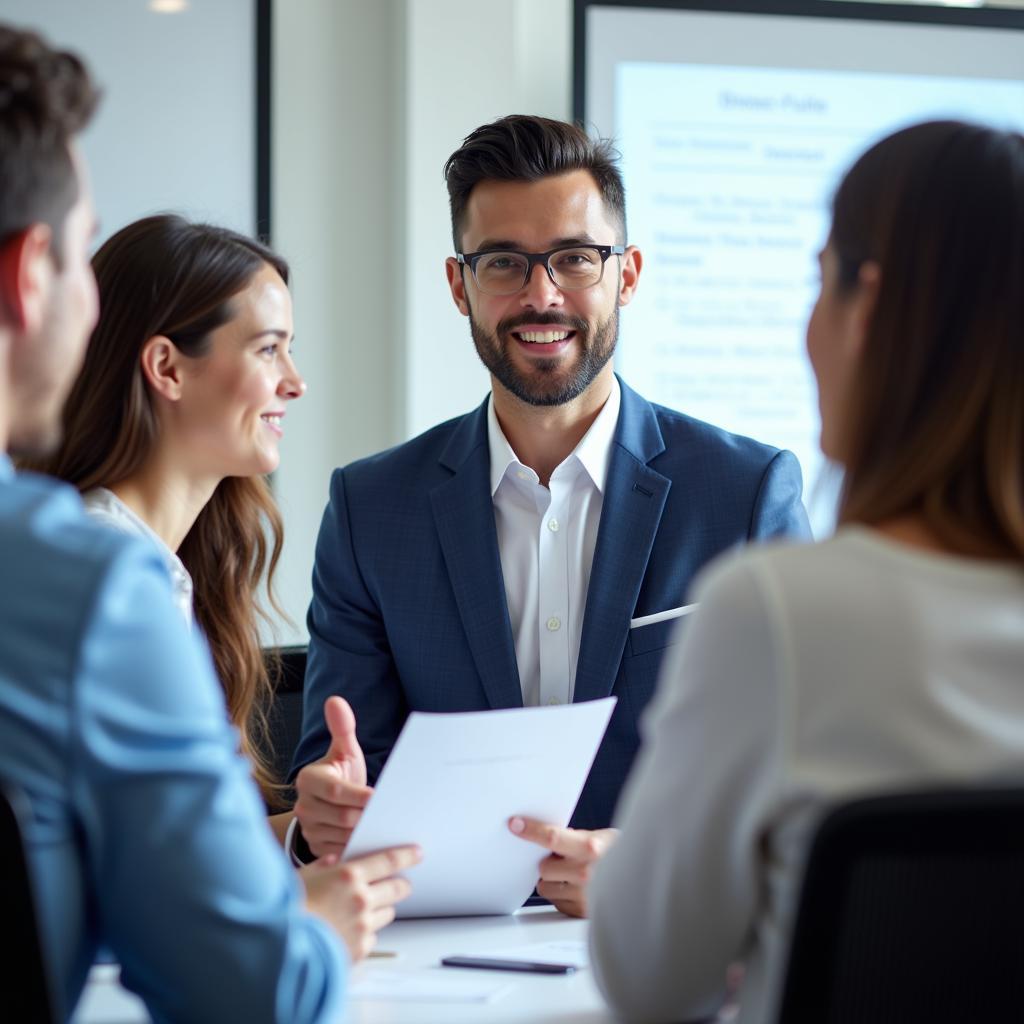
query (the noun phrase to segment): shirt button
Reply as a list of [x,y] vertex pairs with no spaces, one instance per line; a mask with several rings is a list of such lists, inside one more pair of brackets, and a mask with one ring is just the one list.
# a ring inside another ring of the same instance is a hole
[[553,533],[558,532],[559,528],[559,523],[556,518],[552,518],[548,520],[547,525],[548,529]]
[[517,470],[516,473],[517,478],[522,479],[527,479],[528,475],[527,471],[521,470]]
[[556,697],[552,697],[548,699],[547,704],[553,706],[560,705],[561,701]]
[[549,631],[554,632],[560,629],[561,623],[560,618],[553,616],[547,620],[546,626]]

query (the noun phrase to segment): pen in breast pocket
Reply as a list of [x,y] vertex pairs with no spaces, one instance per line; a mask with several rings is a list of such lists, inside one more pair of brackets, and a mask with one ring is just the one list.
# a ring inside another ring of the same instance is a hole
[[684,616],[694,611],[698,605],[690,604],[632,619],[630,622],[630,629],[653,624]]

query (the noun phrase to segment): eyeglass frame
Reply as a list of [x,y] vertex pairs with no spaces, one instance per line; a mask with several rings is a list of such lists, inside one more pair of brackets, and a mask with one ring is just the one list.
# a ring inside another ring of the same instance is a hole
[[[467,254],[456,252],[455,256],[460,266],[468,266],[474,281],[486,294],[496,296],[516,294],[528,285],[535,265],[543,265],[552,284],[561,291],[581,291],[598,284],[602,281],[605,266],[611,255],[624,255],[627,247],[623,245],[602,245],[594,243],[584,242],[570,245],[561,245],[542,253],[530,253],[508,248],[497,248],[482,250]],[[527,265],[522,283],[519,288],[508,292],[492,293],[482,289],[476,275],[476,263],[485,256],[497,253],[507,253],[527,258]],[[601,257],[601,274],[595,281],[577,288],[565,288],[555,280],[550,264],[550,258],[557,253],[576,249],[595,249]]]

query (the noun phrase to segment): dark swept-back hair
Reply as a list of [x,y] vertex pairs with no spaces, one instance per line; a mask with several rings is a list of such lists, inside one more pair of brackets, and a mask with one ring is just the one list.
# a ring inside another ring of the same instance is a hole
[[840,288],[854,288],[861,265],[870,259],[881,267],[880,284],[862,355],[848,393],[843,450],[846,471],[839,520],[872,524],[905,514],[920,515],[932,531],[955,551],[1024,560],[1024,135],[958,121],[923,123],[897,132],[870,148],[845,176],[835,196],[830,243],[839,260]]
[[[92,259],[99,291],[100,315],[79,376],[65,405],[61,448],[36,467],[86,490],[99,486],[110,487],[136,473],[153,451],[159,428],[152,397],[141,367],[140,352],[150,337],[163,334],[187,357],[200,358],[210,349],[210,334],[235,316],[234,298],[266,264],[288,282],[286,261],[259,242],[223,228],[191,223],[176,215],[158,215],[134,222],[113,235]],[[257,596],[266,571],[267,596],[276,610],[271,583],[283,544],[283,523],[264,477],[230,477],[222,479],[177,552],[194,580],[194,612],[209,641],[232,721],[240,731],[242,748],[269,803],[274,803],[279,787],[269,765],[266,718],[272,674],[261,655],[257,619],[268,617]]]
[[468,201],[474,186],[485,180],[534,182],[546,177],[584,170],[591,174],[620,231],[619,243],[624,243],[626,234],[625,192],[621,173],[617,165],[618,155],[609,139],[592,140],[584,130],[576,125],[531,115],[509,115],[474,130],[447,160],[444,170],[450,201],[453,239],[456,250],[461,252],[461,238]]
[[72,53],[52,50],[37,34],[0,24],[0,244],[36,223],[46,223],[52,231],[51,251],[59,264],[61,258],[65,218],[78,199],[78,186],[69,146],[73,139],[87,126],[98,101],[98,93],[83,63]]

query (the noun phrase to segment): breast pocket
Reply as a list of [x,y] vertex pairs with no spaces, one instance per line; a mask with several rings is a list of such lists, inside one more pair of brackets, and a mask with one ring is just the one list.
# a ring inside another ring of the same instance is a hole
[[626,697],[635,718],[638,719],[653,695],[662,663],[669,649],[679,642],[685,629],[685,619],[678,618],[636,627],[630,629],[627,648],[628,654],[624,661],[626,688]]
[[633,656],[661,650],[677,642],[680,636],[676,633],[676,629],[684,619],[679,618],[667,620],[631,628],[629,632],[629,652]]

